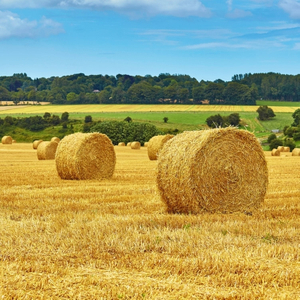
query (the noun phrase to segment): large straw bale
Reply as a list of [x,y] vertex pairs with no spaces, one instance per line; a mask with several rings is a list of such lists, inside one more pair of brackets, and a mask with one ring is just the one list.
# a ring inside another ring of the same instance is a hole
[[39,144],[37,147],[37,156],[39,160],[50,160],[55,159],[56,150],[57,150],[58,143],[54,141],[44,141],[40,143]]
[[44,141],[42,140],[35,140],[33,143],[33,149],[37,149],[38,145],[42,142]]
[[292,152],[292,156],[300,156],[300,148],[294,148]]
[[283,152],[290,152],[290,147],[285,146],[283,150]]
[[51,140],[52,141],[54,141],[58,143],[60,142],[60,138],[56,137],[52,137]]
[[158,155],[160,151],[163,147],[165,143],[169,140],[175,136],[173,135],[168,134],[166,135],[159,135],[155,136],[150,139],[147,148],[149,160],[157,160]]
[[281,152],[285,151],[284,150],[284,146],[278,146],[277,149]]
[[272,148],[271,155],[272,156],[280,156],[281,154],[280,150],[275,148],[273,150]]
[[132,142],[130,145],[131,149],[140,149],[141,145],[140,142],[136,141]]
[[120,142],[119,141],[118,146],[125,146],[125,143],[124,142]]
[[245,211],[259,207],[264,200],[268,182],[268,173],[266,160],[262,147],[253,134],[245,130],[241,130],[231,127],[197,131],[193,131],[181,133],[168,141],[160,152],[158,159],[157,184],[162,200],[166,205],[169,212],[180,213],[199,213],[204,211],[213,212],[226,212]]
[[13,139],[12,138],[11,136],[3,136],[2,139],[2,144],[12,144]]
[[116,157],[114,147],[110,139],[105,134],[97,133],[76,133],[64,137],[59,144],[56,155],[56,168],[59,175],[62,179],[76,179],[80,180],[110,178],[114,172],[116,161]]

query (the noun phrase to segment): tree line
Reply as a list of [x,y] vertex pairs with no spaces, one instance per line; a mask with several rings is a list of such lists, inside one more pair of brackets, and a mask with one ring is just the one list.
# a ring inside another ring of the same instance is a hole
[[25,73],[17,73],[10,76],[0,76],[0,103],[5,105],[5,101],[12,101],[16,104],[30,101],[34,103],[47,102],[54,104],[201,104],[209,102],[211,104],[248,105],[255,105],[257,99],[265,99],[285,101],[300,101],[300,75],[284,75],[276,73],[239,74],[233,76],[231,81],[226,82],[220,79],[213,81],[198,80],[187,75],[163,73],[158,76],[145,75],[147,76],[119,74],[115,76],[109,75],[86,75],[82,73],[59,77],[54,76],[49,78],[37,78],[33,79]]

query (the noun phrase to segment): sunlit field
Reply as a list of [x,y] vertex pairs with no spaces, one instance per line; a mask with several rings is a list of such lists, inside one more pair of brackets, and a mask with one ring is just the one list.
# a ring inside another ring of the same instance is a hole
[[[185,112],[248,112],[255,112],[259,106],[250,106],[228,105],[133,105],[129,105],[93,104],[87,105],[41,105],[19,106],[4,106],[0,107],[0,114],[44,114],[46,111],[50,113],[62,113],[64,112],[75,113],[114,112]],[[275,112],[293,112],[300,107],[294,106],[269,106]]]
[[115,147],[117,162],[113,179],[98,181],[75,181],[61,180],[57,174],[54,160],[38,161],[36,153],[31,144],[18,144],[6,145],[0,144],[0,264],[0,291],[1,299],[300,299],[300,157],[292,157],[290,153],[280,157],[271,157],[269,152],[265,152],[269,170],[269,186],[264,205],[257,211],[250,213],[185,215],[168,214],[161,200],[156,187],[156,171],[157,161],[149,161],[146,147],[134,151],[128,147]]

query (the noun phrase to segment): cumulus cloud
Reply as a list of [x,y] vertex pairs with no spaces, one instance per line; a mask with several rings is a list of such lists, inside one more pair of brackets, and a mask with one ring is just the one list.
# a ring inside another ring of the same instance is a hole
[[67,8],[71,7],[78,8],[86,8],[102,10],[112,10],[137,16],[141,16],[146,15],[150,16],[155,15],[170,15],[180,17],[192,16],[209,17],[211,14],[210,10],[203,5],[199,0],[151,0],[101,0],[103,1],[95,0],[0,0],[0,8],[35,8],[46,7]]
[[25,19],[21,19],[17,14],[7,11],[0,11],[0,39],[4,39],[13,37],[30,38],[40,37],[58,34],[64,31],[63,30],[62,25],[50,19],[44,17],[39,21],[35,21],[37,20],[32,21]]
[[279,5],[283,10],[289,14],[291,18],[295,19],[299,19],[300,17],[300,2],[297,0],[281,0],[280,2],[279,0]]

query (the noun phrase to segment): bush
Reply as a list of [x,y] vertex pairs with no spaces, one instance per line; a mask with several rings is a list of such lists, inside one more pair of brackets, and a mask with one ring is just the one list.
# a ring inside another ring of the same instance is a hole
[[284,143],[284,146],[289,147],[290,147],[290,151],[292,151],[296,146],[295,142],[291,139],[287,139]]
[[84,123],[91,123],[92,121],[92,116],[91,115],[87,115],[86,117],[85,115]]
[[267,143],[271,143],[274,139],[277,139],[277,136],[273,133],[269,135],[267,141],[269,142]]
[[300,139],[300,132],[297,132],[293,134],[293,138],[295,141],[299,141]]
[[283,141],[279,139],[275,138],[277,139],[272,140],[269,146],[270,151],[277,148],[279,146],[283,146]]
[[293,135],[295,131],[293,127],[290,127],[286,128],[285,132],[284,130],[285,135],[289,137],[293,137]]

